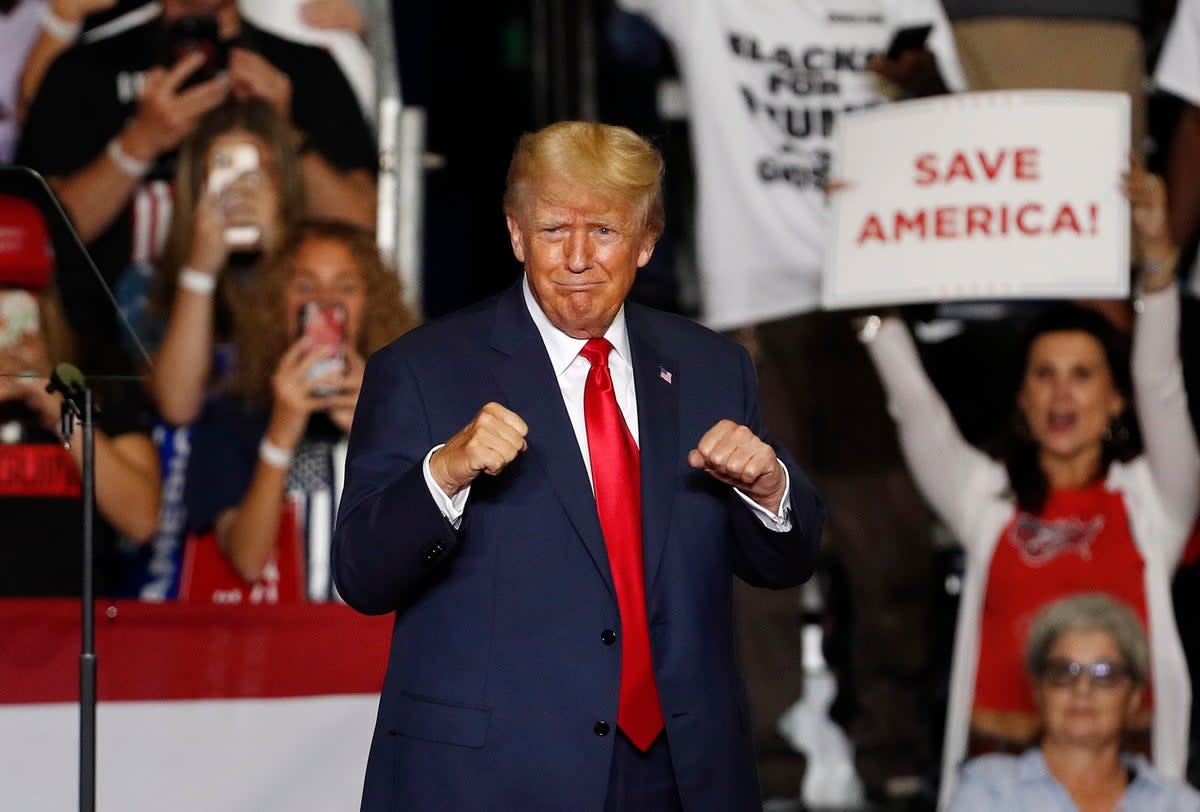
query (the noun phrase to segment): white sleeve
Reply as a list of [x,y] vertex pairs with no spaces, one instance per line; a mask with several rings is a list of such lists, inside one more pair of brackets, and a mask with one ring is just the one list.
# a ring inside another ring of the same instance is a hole
[[666,38],[677,43],[681,41],[688,15],[688,0],[617,0],[617,4],[622,10],[644,16],[650,20]]
[[972,486],[995,465],[992,461],[963,438],[945,403],[926,374],[911,335],[905,325],[896,318],[885,320],[874,339],[868,345],[868,351],[882,382],[887,398],[889,412],[897,424],[901,447],[915,482],[928,502],[964,544],[969,544],[971,521],[977,513],[978,504],[972,497],[979,489]]
[[430,457],[445,444],[439,444],[431,449],[424,458],[423,465],[423,475],[428,489],[438,508],[455,529],[459,529],[471,487],[469,486],[463,489],[452,497],[448,496],[434,480],[430,468]]
[[751,509],[753,514],[765,527],[774,532],[788,532],[792,529],[790,497],[790,475],[782,461],[778,461],[785,478],[785,490],[780,502],[780,507],[778,513],[773,513],[752,500],[749,496],[737,488],[733,488],[734,493]]
[[1200,0],[1180,0],[1160,54],[1154,77],[1158,85],[1172,94],[1196,106],[1200,106]]
[[897,5],[895,17],[895,25],[897,29],[912,25],[933,24],[927,43],[928,48],[936,57],[941,75],[948,89],[953,92],[962,92],[969,89],[958,56],[952,29],[939,0],[902,0]]
[[1177,287],[1173,285],[1163,291],[1143,296],[1134,331],[1132,367],[1135,400],[1147,461],[1162,503],[1176,521],[1190,527],[1200,506],[1200,451],[1190,417],[1179,351],[1180,295]]

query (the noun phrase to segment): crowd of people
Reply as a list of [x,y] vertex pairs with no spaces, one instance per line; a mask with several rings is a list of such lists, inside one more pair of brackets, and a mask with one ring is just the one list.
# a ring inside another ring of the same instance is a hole
[[[829,509],[821,564],[841,696],[833,711],[855,746],[856,766],[871,799],[955,809],[1200,809],[1200,798],[1184,786],[1193,744],[1187,617],[1177,617],[1171,589],[1200,513],[1200,449],[1191,415],[1200,412],[1200,375],[1192,369],[1199,276],[1191,267],[1200,225],[1200,0],[1180,0],[1174,10],[1132,0],[1047,3],[1043,14],[1016,0],[881,0],[846,15],[813,3],[768,7],[736,0],[618,0],[604,13],[652,25],[669,46],[687,99],[695,183],[695,259],[703,323],[743,344],[756,365],[764,424],[813,479]],[[251,1],[167,0],[142,6],[111,0],[13,0],[1,6],[0,116],[0,160],[44,175],[98,268],[76,259],[49,213],[0,185],[0,510],[10,531],[0,549],[0,596],[77,594],[81,443],[59,441],[61,399],[44,388],[53,364],[67,360],[97,375],[97,582],[103,594],[230,602],[339,601],[331,549],[350,433],[367,358],[419,323],[374,238],[377,163],[370,86],[360,69],[364,11],[347,0],[308,0],[285,22]],[[823,313],[819,307],[829,196],[837,193],[834,132],[843,113],[911,97],[1026,87],[1126,92],[1134,154],[1122,185],[1133,209],[1133,302],[1005,303],[969,312],[949,304],[885,313]],[[735,584],[735,617],[764,798],[795,798],[805,762],[778,726],[803,689],[799,588],[769,592]],[[947,536],[964,556],[952,656],[938,673],[939,576],[934,540]],[[889,36],[914,23],[932,27],[925,45],[885,57]],[[1154,118],[1147,75],[1180,104],[1177,123]],[[178,548],[166,585],[152,583],[156,555]],[[950,323],[949,340],[925,339]]]

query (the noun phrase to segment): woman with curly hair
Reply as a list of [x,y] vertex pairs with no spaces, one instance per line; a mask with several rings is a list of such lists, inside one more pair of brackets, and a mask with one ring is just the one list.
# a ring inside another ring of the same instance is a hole
[[[263,263],[245,302],[236,307],[234,329],[237,366],[230,393],[212,400],[193,427],[192,450],[185,493],[190,528],[196,532],[215,531],[217,545],[242,580],[250,584],[272,574],[277,554],[292,555],[296,550],[280,550],[279,540],[297,540],[309,600],[334,598],[328,569],[329,547],[348,433],[353,419],[366,357],[413,326],[416,321],[403,304],[398,277],[382,263],[371,235],[354,227],[334,222],[305,221],[286,234],[278,250]],[[344,343],[333,347],[302,334],[301,316],[316,304],[337,315],[344,328]]]

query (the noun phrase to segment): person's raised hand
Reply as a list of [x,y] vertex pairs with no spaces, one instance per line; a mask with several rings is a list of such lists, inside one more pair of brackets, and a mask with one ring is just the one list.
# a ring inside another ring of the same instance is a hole
[[527,448],[526,437],[529,429],[522,418],[499,403],[489,402],[480,411],[473,420],[430,457],[429,466],[434,480],[448,496],[452,497],[468,486],[481,474],[497,475]]
[[315,28],[329,30],[345,30],[361,36],[365,29],[363,17],[357,8],[348,0],[308,0],[300,5],[300,15],[303,22]]
[[273,406],[267,434],[271,442],[280,448],[291,450],[302,438],[310,415],[325,408],[325,398],[317,391],[328,391],[336,385],[339,377],[337,371],[313,378],[312,371],[317,364],[330,358],[336,352],[334,348],[312,344],[307,338],[301,338],[290,347],[282,357],[272,378]]
[[1153,262],[1161,262],[1176,252],[1169,230],[1167,191],[1161,177],[1148,172],[1137,157],[1132,155],[1130,169],[1122,178],[1123,191],[1130,203],[1136,240],[1144,258]]
[[251,224],[259,226],[261,232],[260,247],[269,252],[275,246],[282,231],[280,196],[278,190],[265,173],[260,170],[243,174],[230,184],[221,195],[225,220],[228,225],[242,225]]
[[36,415],[41,426],[50,431],[58,431],[61,415],[61,394],[46,392],[51,365],[46,346],[39,335],[31,333],[9,347],[0,357],[0,375],[4,375],[0,389],[0,402],[21,402]]
[[240,99],[258,97],[268,102],[276,111],[285,123],[291,124],[291,110],[292,86],[289,77],[257,53],[241,48],[233,48],[230,54],[228,75],[234,95]]
[[758,437],[747,427],[726,419],[720,421],[705,433],[696,446],[688,455],[688,462],[693,468],[705,471],[718,480],[743,492],[754,502],[773,513],[778,513],[786,488],[786,478],[773,448]]
[[900,53],[897,58],[891,59],[884,55],[877,54],[868,59],[868,67],[871,71],[895,84],[914,97],[923,97],[942,94],[948,91],[940,73],[935,55],[926,48],[906,50]]
[[223,76],[214,77],[185,90],[179,90],[189,77],[205,63],[205,57],[198,53],[190,53],[168,69],[156,67],[147,72],[135,116],[126,129],[123,147],[135,159],[148,161],[174,149],[194,131],[201,117],[221,104],[228,97],[229,87],[227,79]]
[[365,369],[365,360],[352,348],[347,346],[344,350],[345,365],[343,373],[335,384],[336,392],[325,399],[325,407],[332,421],[345,432],[350,432]]
[[224,232],[227,222],[221,195],[217,194],[206,188],[202,191],[194,209],[193,233],[187,256],[187,267],[214,276],[218,275],[227,263],[230,251],[226,242]]

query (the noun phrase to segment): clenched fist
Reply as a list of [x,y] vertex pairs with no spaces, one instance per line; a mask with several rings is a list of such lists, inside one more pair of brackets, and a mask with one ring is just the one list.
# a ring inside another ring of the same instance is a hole
[[725,418],[708,430],[688,456],[688,462],[694,468],[704,470],[721,482],[739,489],[757,504],[773,513],[778,513],[786,486],[785,474],[772,447],[760,439],[747,427]]
[[527,447],[525,437],[529,429],[521,417],[498,403],[490,402],[484,406],[471,422],[429,458],[430,471],[434,480],[448,496],[452,497],[468,486],[482,473],[497,475]]

